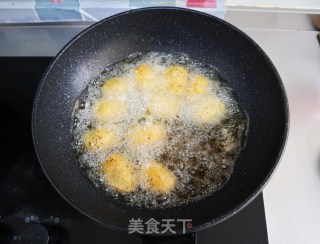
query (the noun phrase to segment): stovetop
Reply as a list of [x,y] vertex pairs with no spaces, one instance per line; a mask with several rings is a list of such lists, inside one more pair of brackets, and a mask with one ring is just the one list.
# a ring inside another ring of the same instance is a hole
[[[116,231],[103,227],[79,213],[63,200],[48,182],[39,165],[32,145],[31,126],[31,113],[33,101],[37,86],[44,71],[52,59],[51,57],[0,57],[0,95],[1,113],[0,126],[1,130],[0,165],[0,243],[78,243],[142,243],[142,237]],[[261,193],[257,198],[244,209],[234,216],[217,225],[197,233],[198,244],[213,243],[218,244],[222,243],[227,244],[256,243],[263,244],[268,243],[268,239],[264,208],[263,197]]]

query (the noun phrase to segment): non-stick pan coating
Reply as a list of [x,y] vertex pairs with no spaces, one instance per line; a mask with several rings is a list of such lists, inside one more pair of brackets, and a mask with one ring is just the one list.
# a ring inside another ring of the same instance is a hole
[[[167,218],[176,219],[192,219],[193,228],[186,230],[189,232],[201,229],[217,223],[241,209],[256,196],[265,184],[275,168],[284,146],[288,127],[288,112],[286,95],[280,78],[272,63],[262,50],[246,35],[226,22],[202,13],[174,8],[153,8],[149,9],[140,9],[119,14],[101,21],[85,30],[64,47],[51,64],[43,77],[38,89],[34,105],[32,129],[35,147],[41,164],[48,178],[59,193],[72,205],[86,215],[111,228],[127,231],[130,218],[147,220],[153,218],[159,220]],[[219,70],[222,77],[228,81],[233,88],[240,104],[247,112],[250,119],[250,125],[246,147],[237,161],[232,177],[223,188],[205,199],[179,207],[159,210],[141,209],[125,205],[113,200],[104,192],[94,186],[80,167],[71,146],[72,109],[75,101],[90,80],[110,64],[126,58],[133,53],[151,51],[171,53],[181,52],[202,63],[215,65]]]

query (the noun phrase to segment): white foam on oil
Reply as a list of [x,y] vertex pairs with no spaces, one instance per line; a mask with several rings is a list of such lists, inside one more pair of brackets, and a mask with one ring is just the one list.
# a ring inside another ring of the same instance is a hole
[[[131,205],[155,208],[176,206],[200,199],[214,192],[225,184],[232,173],[234,163],[241,149],[244,134],[247,127],[247,123],[230,91],[231,89],[223,82],[219,80],[214,67],[199,64],[183,54],[177,55],[154,53],[148,53],[143,55],[137,54],[121,62],[109,67],[98,77],[91,82],[76,103],[73,116],[75,123],[73,131],[74,144],[81,166],[85,168],[89,176],[97,186],[101,187],[115,197],[120,199]],[[138,87],[135,80],[135,69],[142,64],[146,64],[150,66],[155,74],[154,87],[164,87],[165,79],[163,74],[169,65],[181,65],[191,73],[197,73],[206,76],[210,81],[208,96],[214,97],[222,101],[226,108],[223,114],[218,119],[206,124],[198,124],[191,119],[194,115],[194,104],[201,103],[205,98],[183,96],[179,98],[181,105],[178,116],[170,119],[152,114],[148,111],[148,103],[152,97],[160,95],[169,100],[172,95],[167,92],[145,90],[141,91]],[[120,194],[107,184],[105,176],[102,172],[101,166],[110,155],[116,153],[123,154],[136,170],[140,186],[133,192],[125,194]],[[173,191],[169,194],[155,194],[147,190],[141,169],[155,160],[163,164],[173,172],[177,180]],[[128,138],[128,132],[132,126],[139,124],[143,125],[160,124],[165,127],[166,136],[156,143],[152,145],[135,146]],[[98,122],[94,117],[94,106],[99,99],[120,100],[125,103],[128,109],[122,120],[115,122]],[[96,128],[104,128],[114,131],[118,138],[116,146],[97,152],[91,152],[83,147],[83,136],[91,130]],[[101,91],[101,87],[108,79],[120,77],[128,81],[128,88],[124,94],[114,97],[104,95]]]

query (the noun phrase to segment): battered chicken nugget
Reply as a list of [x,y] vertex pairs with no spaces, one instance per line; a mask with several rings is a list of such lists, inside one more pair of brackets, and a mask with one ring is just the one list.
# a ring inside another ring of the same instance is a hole
[[95,104],[94,117],[99,121],[105,122],[110,121],[115,122],[119,121],[125,117],[127,111],[127,107],[125,103],[121,101],[113,100],[108,101],[106,100],[100,100]]
[[181,102],[178,98],[168,95],[163,94],[159,94],[151,97],[148,102],[147,106],[148,112],[155,116],[166,119],[171,119],[178,116],[180,111],[181,103]]
[[143,64],[142,63],[135,71],[135,77],[137,85],[140,90],[147,91],[151,91],[154,87],[154,80],[156,76],[155,73],[149,65]]
[[236,139],[229,131],[227,128],[225,128],[221,130],[221,134],[222,138],[221,145],[224,151],[226,152],[230,152],[236,149],[237,148]]
[[180,66],[168,66],[165,72],[165,76],[167,83],[169,92],[170,92],[175,95],[182,95],[186,92],[185,91],[187,85],[188,71],[184,68]]
[[220,98],[212,96],[207,96],[209,97],[205,97],[197,102],[197,103],[193,105],[192,117],[193,117],[194,122],[201,124],[208,124],[212,122],[216,121],[222,118],[226,113],[226,107],[222,100]]
[[133,146],[142,146],[155,145],[159,144],[164,141],[164,140],[166,136],[166,130],[164,126],[164,125],[156,123],[155,124],[151,123],[153,124],[143,124],[145,125],[139,124],[134,126],[129,129],[128,133],[128,137],[130,141]]
[[126,95],[128,91],[128,81],[122,78],[114,78],[106,81],[102,87],[102,90],[105,95],[110,96],[119,96]]
[[187,89],[187,93],[189,96],[206,95],[208,92],[209,85],[209,81],[205,76],[199,75],[196,74],[196,75],[191,76]]
[[92,151],[96,151],[110,147],[114,146],[117,138],[117,136],[115,132],[103,128],[100,128],[93,130],[85,134],[83,138],[84,144],[87,149]]
[[137,181],[136,172],[129,162],[125,157],[120,154],[112,154],[112,155],[108,157],[102,166],[103,173],[105,174],[107,181],[108,184],[115,189],[121,192],[130,192],[135,190],[137,185]]
[[168,168],[156,161],[154,161],[145,169],[146,185],[147,188],[153,192],[159,194],[159,193],[163,193],[167,194],[171,192],[174,187],[176,182],[176,178],[175,176]]

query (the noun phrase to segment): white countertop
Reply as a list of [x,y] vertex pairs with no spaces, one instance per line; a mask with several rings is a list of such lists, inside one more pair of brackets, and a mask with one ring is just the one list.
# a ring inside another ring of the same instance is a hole
[[316,244],[320,243],[320,46],[316,38],[317,33],[313,31],[291,31],[244,29],[246,33],[262,47],[274,63],[278,70],[283,81],[288,96],[290,111],[290,127],[288,141],[281,161],[275,173],[264,190],[265,207],[269,240],[271,244]]

